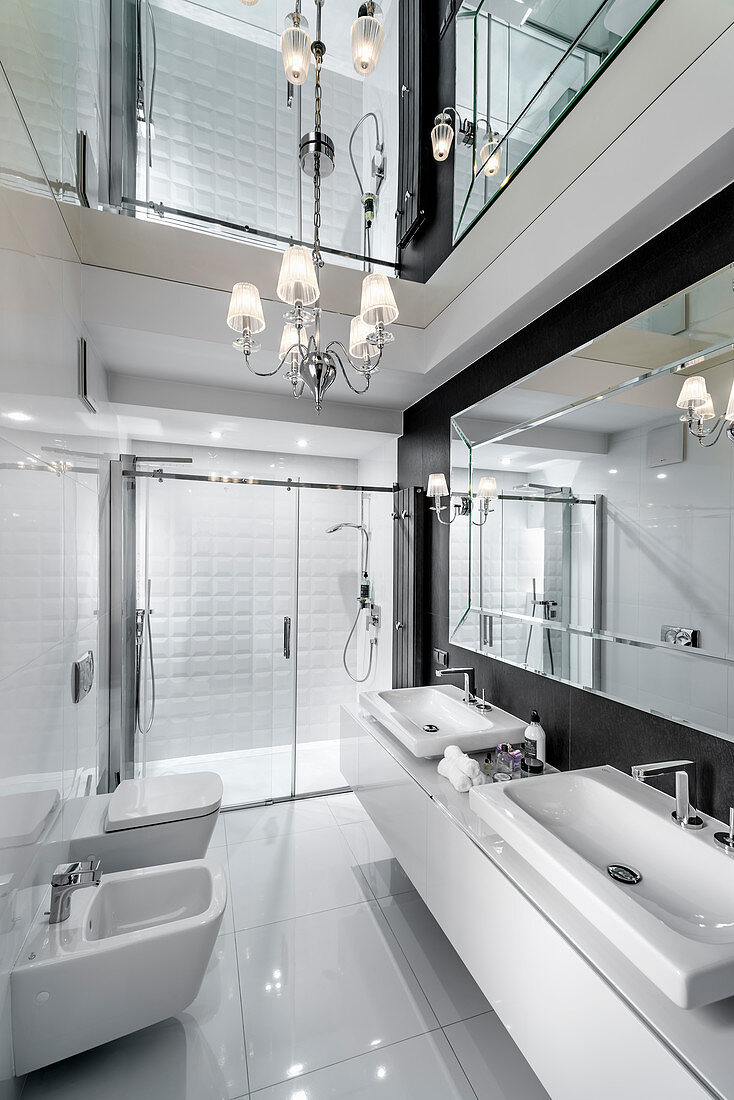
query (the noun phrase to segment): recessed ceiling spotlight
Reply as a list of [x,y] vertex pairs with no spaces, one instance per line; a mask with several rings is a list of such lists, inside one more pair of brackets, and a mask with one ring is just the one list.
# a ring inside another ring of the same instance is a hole
[[304,439],[300,439],[296,441],[296,442],[299,447],[304,448],[308,446],[309,445],[308,440]]
[[607,472],[612,475],[619,473],[618,472],[618,470],[616,468],[612,468]]
[[222,437],[222,433],[219,431],[214,430],[209,433],[211,438],[214,439],[219,439]]
[[658,479],[665,479],[667,478],[667,474],[663,473],[659,473],[657,476]]
[[21,411],[12,411],[4,414],[7,418],[13,421],[20,422],[25,422],[29,421],[33,418]]
[[509,465],[512,461],[512,460],[511,456],[506,456],[501,459],[501,464],[504,465]]

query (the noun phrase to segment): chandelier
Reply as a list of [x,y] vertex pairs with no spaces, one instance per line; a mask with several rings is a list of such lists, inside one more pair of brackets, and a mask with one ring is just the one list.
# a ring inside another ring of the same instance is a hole
[[[334,170],[334,143],[322,130],[322,96],[321,73],[326,47],[320,36],[324,0],[316,0],[316,38],[309,38],[307,21],[301,13],[301,0],[297,0],[294,12],[289,15],[281,39],[281,52],[288,82],[302,85],[308,77],[311,56],[314,60],[315,100],[314,129],[302,137],[300,145],[300,169],[313,179],[313,244],[310,249],[299,243],[289,246],[283,256],[276,291],[278,298],[291,308],[285,313],[277,365],[269,370],[256,370],[251,359],[260,348],[253,338],[266,328],[260,293],[250,281],[234,284],[226,323],[239,334],[233,345],[243,352],[248,369],[258,377],[271,377],[285,367],[294,398],[299,399],[306,388],[311,392],[317,414],[321,411],[325,395],[340,371],[353,393],[364,394],[380,365],[385,345],[395,339],[388,327],[400,316],[388,278],[384,274],[368,272],[363,280],[359,313],[351,319],[348,350],[338,339],[322,344],[319,274],[324,265],[320,244],[321,210],[321,181]],[[376,3],[362,3],[350,33],[354,68],[362,76],[374,71],[385,36]],[[354,371],[354,382],[347,369]]]

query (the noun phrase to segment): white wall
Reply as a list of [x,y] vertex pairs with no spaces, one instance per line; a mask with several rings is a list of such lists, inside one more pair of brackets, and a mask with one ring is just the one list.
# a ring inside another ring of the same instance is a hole
[[[93,347],[89,348],[90,391],[101,412],[95,417],[85,411],[76,396],[78,338],[82,333],[81,266],[4,77],[0,76],[0,449],[0,745],[0,840],[5,878],[0,897],[0,1097],[18,1096],[22,1083],[12,1078],[8,977],[35,912],[42,900],[54,866],[66,857],[74,796],[94,791],[105,760],[106,712],[97,687],[81,702],[74,705],[69,691],[71,662],[90,649],[104,670],[104,640],[110,625],[100,610],[98,552],[99,496],[105,494],[95,455],[110,445],[104,436],[115,424],[104,405],[104,382]],[[34,815],[36,802],[50,792],[50,803],[38,818],[35,842],[23,842],[14,834],[24,813]],[[22,422],[7,416],[20,411],[28,418]],[[89,452],[87,457],[57,452]],[[13,798],[23,794],[22,808]]]

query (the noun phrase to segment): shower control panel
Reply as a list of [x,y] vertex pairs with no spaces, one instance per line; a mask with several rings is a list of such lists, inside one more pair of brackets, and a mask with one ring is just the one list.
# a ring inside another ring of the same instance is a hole
[[91,650],[82,657],[72,663],[71,682],[72,701],[77,704],[90,692],[94,681],[94,656]]

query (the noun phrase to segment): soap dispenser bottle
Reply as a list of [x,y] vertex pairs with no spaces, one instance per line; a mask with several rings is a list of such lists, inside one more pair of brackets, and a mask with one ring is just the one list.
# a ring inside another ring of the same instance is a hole
[[525,731],[522,768],[528,775],[540,774],[544,771],[546,760],[546,734],[540,722],[540,717],[537,711],[533,710],[531,715],[530,722]]

